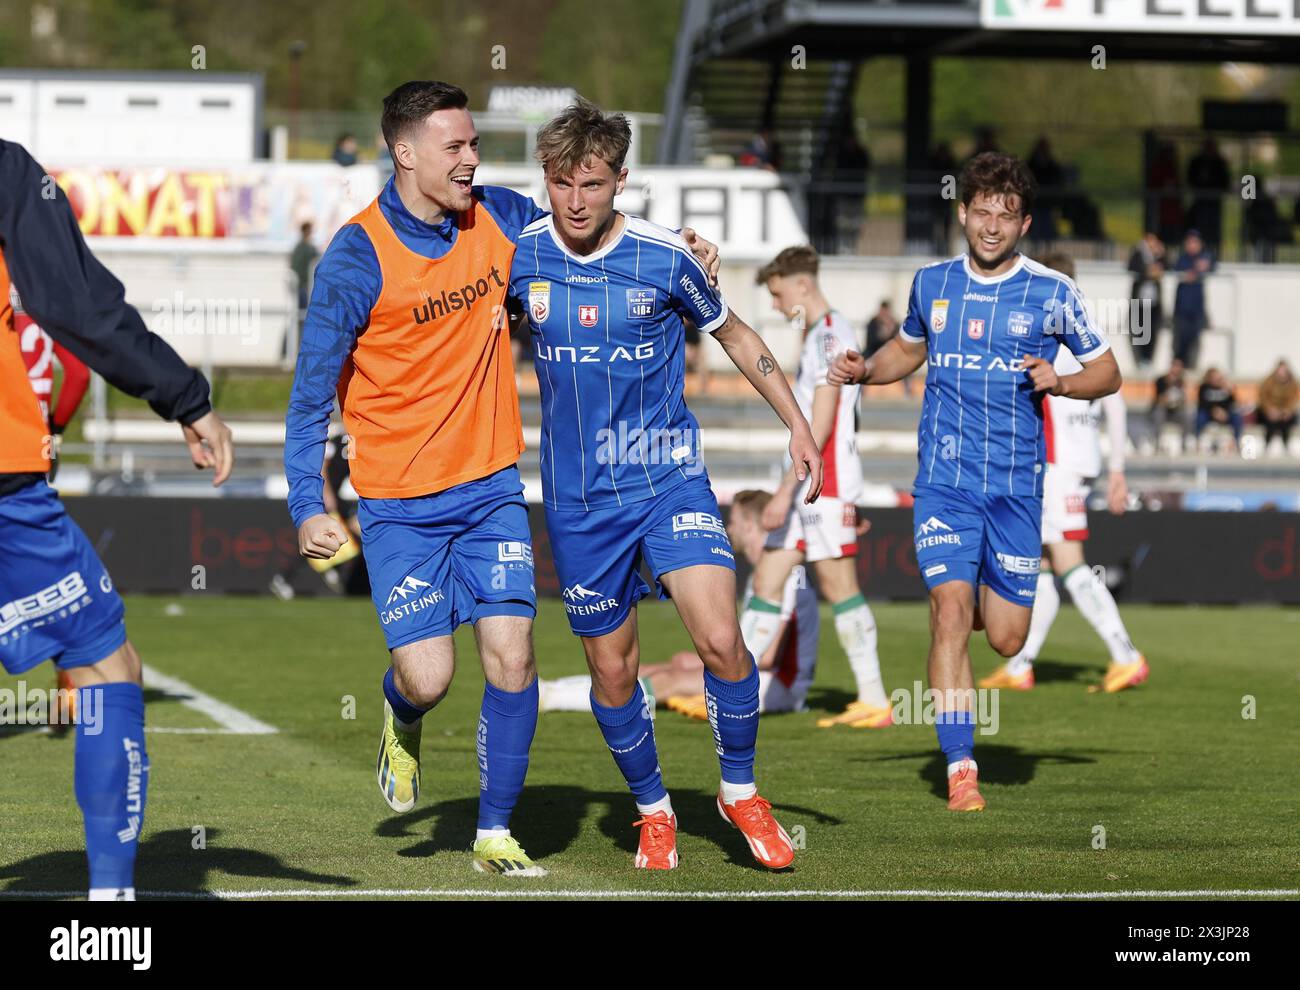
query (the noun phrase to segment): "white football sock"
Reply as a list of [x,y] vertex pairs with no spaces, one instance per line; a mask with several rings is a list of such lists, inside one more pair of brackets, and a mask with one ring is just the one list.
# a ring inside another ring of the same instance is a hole
[[731,804],[754,797],[757,792],[755,783],[739,784],[722,781],[721,790],[724,803]]
[[508,837],[511,833],[509,828],[495,827],[497,828],[485,829],[480,828],[476,830],[476,842],[489,838],[496,837]]
[[642,805],[639,801],[636,805],[639,813],[643,816],[650,815],[661,811],[666,813],[669,817],[673,817],[674,813],[670,797],[666,794],[664,798],[651,804]]
[[949,763],[947,767],[947,775],[950,777],[961,770],[965,764],[972,770],[977,770],[977,765],[974,759],[969,757]]
[[889,701],[883,687],[877,648],[877,630],[872,611],[860,594],[833,606],[836,630],[842,647],[847,655],[857,684],[858,700],[876,708],[889,707]]
[[1029,669],[1041,650],[1060,608],[1060,597],[1056,587],[1053,573],[1049,571],[1039,571],[1035,599],[1032,609],[1030,625],[1025,644],[1020,652],[1007,663],[1008,672],[1015,676],[1021,674]]
[[781,626],[780,606],[769,602],[752,595],[742,613],[740,623],[744,644],[754,658],[762,658],[774,641]]
[[1129,664],[1138,662],[1140,654],[1132,643],[1120,617],[1117,605],[1109,590],[1086,564],[1080,564],[1065,575],[1064,582],[1074,603],[1105,643],[1110,653],[1112,661],[1118,664]]

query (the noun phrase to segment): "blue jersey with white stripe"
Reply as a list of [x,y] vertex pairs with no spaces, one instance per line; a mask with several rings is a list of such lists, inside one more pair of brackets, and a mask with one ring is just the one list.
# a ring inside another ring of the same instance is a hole
[[623,228],[607,246],[583,258],[572,253],[560,240],[551,217],[532,223],[521,233],[511,272],[510,295],[524,306],[530,330],[543,410],[540,455],[543,498],[550,509],[589,509],[635,503],[664,493],[705,471],[700,455],[698,423],[684,403],[684,317],[708,333],[725,323],[728,307],[678,233],[636,217],[623,215]]
[[899,332],[903,339],[928,345],[928,373],[919,431],[917,484],[947,485],[986,494],[1040,497],[1046,453],[1041,406],[1022,361],[1031,354],[1052,363],[1063,344],[1082,362],[1092,361],[1110,348],[1087,314],[1081,293],[1069,278],[1020,254],[1008,272],[990,279],[973,271],[965,254],[921,269],[913,280],[907,316]]

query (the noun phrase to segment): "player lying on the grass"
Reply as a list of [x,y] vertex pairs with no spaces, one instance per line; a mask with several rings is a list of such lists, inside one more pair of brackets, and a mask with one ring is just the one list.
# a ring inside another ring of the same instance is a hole
[[[930,691],[936,692],[937,736],[948,765],[949,809],[956,811],[983,810],[974,758],[973,681],[968,645],[971,629],[984,627],[990,647],[1006,658],[1015,655],[1025,643],[1040,565],[1044,438],[1041,399],[1044,393],[1091,400],[1117,391],[1122,380],[1109,344],[1094,326],[1075,283],[1018,252],[1018,241],[1029,231],[1035,183],[1026,166],[1013,156],[987,151],[968,160],[961,173],[958,218],[968,241],[968,253],[921,268],[913,280],[907,316],[897,335],[869,360],[852,351],[837,357],[827,378],[832,383],[886,384],[901,379],[928,361],[926,389],[918,433],[918,471],[914,491],[915,546],[920,570],[930,592],[931,634],[928,669]],[[1059,376],[1051,363],[1063,344],[1083,365],[1077,373]]]
[[863,487],[862,467],[856,445],[857,413],[860,385],[829,385],[826,375],[834,356],[857,347],[854,330],[844,316],[831,308],[818,283],[819,257],[812,247],[787,247],[757,273],[757,283],[766,287],[778,312],[803,325],[803,345],[794,392],[824,459],[825,485],[815,506],[802,501],[803,487],[787,462],[778,490],[763,512],[763,526],[771,532],[753,578],[754,593],[743,611],[741,625],[747,647],[754,656],[764,655],[777,634],[780,621],[779,597],[792,569],[805,561],[812,565],[821,595],[832,605],[837,635],[853,669],[858,695],[840,715],[818,720],[821,728],[843,723],[855,728],[882,728],[892,724],[892,710],[880,673],[875,619],[859,587],[855,566],[858,546],[856,501]]
[[[343,418],[373,600],[392,660],[383,680],[384,717],[376,771],[380,792],[395,812],[413,809],[419,792],[421,720],[447,694],[455,669],[453,633],[460,624],[472,623],[486,682],[477,733],[481,788],[473,864],[476,870],[514,876],[544,876],[510,832],[510,817],[524,783],[538,711],[531,629],[536,609],[527,509],[516,463],[524,444],[505,316],[506,289],[521,229],[545,214],[528,198],[505,188],[473,186],[479,140],[463,90],[445,83],[415,81],[397,87],[384,101],[382,128],[396,170],[377,198],[336,233],[315,271],[286,425],[285,465],[290,484],[289,505],[304,556],[329,560],[349,538],[344,523],[328,515],[322,497],[321,463],[336,389]],[[702,242],[695,248],[713,259],[717,249]]]
[[[815,673],[820,625],[816,593],[808,586],[803,566],[795,566],[787,578],[780,608],[780,630],[759,661],[759,714],[803,710],[807,692]],[[703,662],[697,652],[680,650],[665,663],[641,664],[639,681],[652,709],[659,698],[664,699],[665,706],[695,719],[707,720]],[[733,548],[739,550],[753,567],[762,556],[767,534],[759,520],[772,495],[759,490],[744,490],[733,498],[725,530]],[[544,711],[591,711],[591,676],[578,675],[540,682],[540,709]],[[746,601],[752,594],[752,576],[743,594]]]
[[[1124,470],[1127,423],[1124,399],[1118,392],[1090,401],[1048,394],[1042,408],[1047,463],[1043,489],[1042,541],[1050,567],[1041,568],[1028,632],[1024,648],[980,683],[980,687],[1028,690],[1034,686],[1033,662],[1045,642],[1061,604],[1054,577],[1058,573],[1076,606],[1108,647],[1112,660],[1099,689],[1111,694],[1145,682],[1150,672],[1145,659],[1132,643],[1111,592],[1086,563],[1082,543],[1088,539],[1087,500],[1092,480],[1101,474],[1100,419],[1104,413],[1109,435],[1108,507],[1114,515],[1126,510],[1127,488]],[[1074,280],[1076,268],[1069,256],[1055,252],[1042,258],[1044,264]],[[1060,349],[1053,364],[1058,374],[1076,373],[1081,366],[1068,349]]]
[[0,140],[0,534],[0,663],[10,675],[20,675],[51,658],[78,691],[73,788],[84,819],[91,900],[134,900],[134,866],[146,801],[149,767],[145,746],[141,660],[125,633],[123,603],[84,532],[70,519],[47,480],[53,436],[28,378],[14,323],[13,295],[47,334],[124,392],[147,401],[158,416],[180,422],[196,468],[214,468],[214,485],[226,481],[234,461],[229,430],[211,410],[208,384],[201,374],[187,367],[163,339],[149,332],[137,311],[123,301],[123,287],[89,251],[67,198],[21,146]]
[[754,771],[759,686],[758,669],[744,646],[735,612],[734,560],[700,454],[698,423],[683,402],[683,315],[716,339],[791,431],[791,455],[801,479],[812,478],[807,497],[814,500],[821,489],[821,458],[788,384],[759,336],[733,314],[676,232],[614,210],[614,197],[624,187],[630,130],[627,119],[580,100],[541,128],[536,148],[554,215],[524,229],[512,273],[510,294],[527,307],[542,407],[541,480],[552,550],[572,631],[581,638],[592,677],[592,711],[642,814],[637,867],[672,868],[677,863],[675,815],[662,781],[646,697],[636,678],[639,660],[635,604],[650,591],[637,572],[644,558],[664,598],[670,596],[705,666],[704,683],[723,778],[716,806],[724,818],[741,829],[758,861],[774,869],[790,864],[794,847],[755,788]]

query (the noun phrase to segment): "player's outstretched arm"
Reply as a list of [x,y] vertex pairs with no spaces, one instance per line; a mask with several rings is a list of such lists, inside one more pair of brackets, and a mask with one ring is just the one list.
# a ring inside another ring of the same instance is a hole
[[828,371],[828,383],[837,386],[852,384],[883,385],[901,380],[914,372],[924,363],[927,353],[927,347],[924,340],[915,342],[906,341],[895,335],[870,360],[852,349],[838,355]]
[[1083,371],[1063,376],[1058,376],[1051,362],[1037,356],[1027,356],[1024,360],[1024,369],[1034,384],[1034,391],[1084,400],[1098,399],[1118,391],[1123,382],[1113,351],[1107,350],[1089,362],[1083,362]]
[[770,405],[791,432],[790,453],[796,478],[800,482],[812,478],[804,502],[811,503],[820,495],[823,479],[823,466],[821,456],[810,427],[799,408],[789,384],[761,337],[729,309],[725,323],[713,333],[735,365]]
[[211,410],[208,381],[196,369],[189,368],[169,344],[148,329],[137,310],[125,301],[123,285],[89,252],[67,197],[21,145],[0,141],[0,240],[5,246],[5,264],[32,318],[69,354],[102,375],[110,384],[132,396],[145,399],[161,418],[180,422],[196,466],[214,468],[214,484],[221,484],[229,475],[233,460],[230,432]]

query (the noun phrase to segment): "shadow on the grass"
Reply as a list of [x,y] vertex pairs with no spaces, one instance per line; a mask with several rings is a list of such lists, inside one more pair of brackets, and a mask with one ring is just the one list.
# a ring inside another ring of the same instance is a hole
[[849,691],[831,688],[821,688],[813,687],[809,692],[807,699],[807,707],[812,710],[823,710],[830,714],[838,714],[844,711],[851,702],[857,700],[857,695]]
[[[355,886],[357,881],[349,877],[316,873],[287,866],[274,855],[257,850],[224,845],[220,839],[223,829],[209,828],[206,834],[206,849],[192,848],[193,834],[185,828],[146,835],[138,849],[136,889],[200,893],[210,890],[208,877],[214,870],[226,875],[339,886]],[[86,853],[81,849],[45,853],[0,867],[0,882],[8,881],[0,890],[0,895],[6,892],[84,889],[88,882]]]
[[1106,668],[1087,664],[1068,664],[1055,661],[1038,659],[1034,661],[1033,668],[1035,683],[1040,684],[1055,682],[1090,682],[1099,681]]
[[[631,826],[638,816],[631,795],[625,791],[595,791],[573,786],[543,785],[526,788],[512,817],[513,830],[530,856],[539,859],[564,853],[579,838],[581,822],[593,811],[598,813],[597,829],[632,859],[636,851],[639,830]],[[475,796],[444,801],[401,816],[384,820],[374,832],[382,838],[410,838],[416,841],[397,852],[402,857],[420,858],[444,851],[468,852],[476,829],[479,799]],[[754,860],[742,835],[718,814],[715,792],[673,789],[672,800],[682,833],[711,841],[732,864],[765,872]],[[782,814],[796,814],[814,819],[820,824],[841,824],[840,819],[806,807],[774,803],[780,821]]]
[[[1033,779],[1040,764],[1067,765],[1091,764],[1097,762],[1095,758],[1074,753],[1050,753],[1028,752],[1014,746],[980,743],[977,736],[975,757],[978,764],[980,783],[1012,786],[1028,784]],[[947,800],[947,761],[941,752],[934,750],[865,758],[856,762],[880,762],[927,759],[918,774],[921,780],[930,784],[933,794]]]

